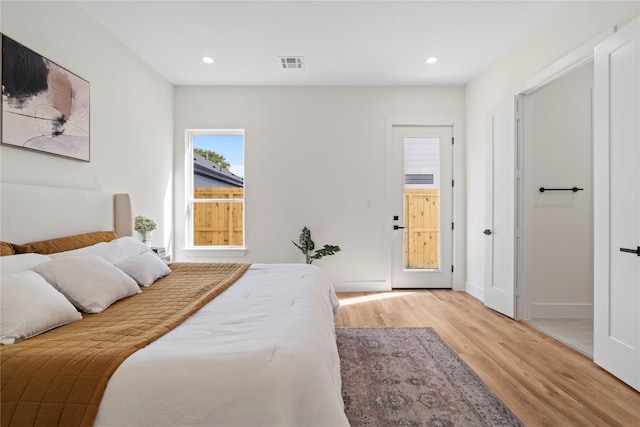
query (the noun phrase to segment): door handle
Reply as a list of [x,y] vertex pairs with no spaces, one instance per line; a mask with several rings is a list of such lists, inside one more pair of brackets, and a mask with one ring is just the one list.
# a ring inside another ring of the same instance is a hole
[[493,232],[489,229],[485,229],[483,232],[483,234],[487,235],[491,235],[492,233]]
[[640,257],[640,246],[638,246],[637,249],[620,248],[620,250],[621,252],[634,253],[638,256]]
[[406,227],[402,226],[394,225],[393,228],[393,230],[403,229]]

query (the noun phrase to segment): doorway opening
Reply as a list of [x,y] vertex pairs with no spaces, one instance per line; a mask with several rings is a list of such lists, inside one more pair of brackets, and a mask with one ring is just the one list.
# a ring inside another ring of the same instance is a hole
[[593,357],[593,202],[592,123],[593,61],[588,61],[546,84],[519,97],[518,108],[521,115],[520,131],[522,138],[522,199],[521,203],[522,233],[521,262],[523,266],[520,284],[525,290],[522,300],[522,319],[536,328],[589,356]]

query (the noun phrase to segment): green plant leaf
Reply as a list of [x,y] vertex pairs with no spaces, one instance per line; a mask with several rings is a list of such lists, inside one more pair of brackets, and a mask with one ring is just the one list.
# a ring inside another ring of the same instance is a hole
[[325,256],[333,255],[338,252],[342,250],[341,249],[340,247],[336,245],[323,245],[325,246],[321,249],[317,250],[315,255],[312,257],[315,259],[319,259]]
[[299,244],[292,242],[305,256],[306,260],[306,263],[311,264],[315,259],[319,259],[325,256],[333,255],[341,250],[339,246],[335,245],[324,245],[324,247],[318,250],[313,254],[310,252],[314,250],[315,245],[311,237],[311,232],[309,228],[305,226],[302,230],[299,239]]

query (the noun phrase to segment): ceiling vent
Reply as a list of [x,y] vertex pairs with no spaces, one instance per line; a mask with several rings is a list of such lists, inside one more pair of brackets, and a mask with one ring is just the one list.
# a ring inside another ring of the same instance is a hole
[[288,57],[280,57],[281,63],[283,69],[303,69],[304,67],[304,58],[302,57],[296,57],[290,56]]

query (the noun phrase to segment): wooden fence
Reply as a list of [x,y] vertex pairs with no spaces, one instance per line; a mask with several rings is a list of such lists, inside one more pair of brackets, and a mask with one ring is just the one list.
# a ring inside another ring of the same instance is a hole
[[[218,201],[214,202],[194,202],[193,211],[194,246],[231,246],[243,244],[243,203],[235,201]],[[244,188],[238,187],[195,187],[194,192],[194,199],[244,199]]]
[[440,200],[439,189],[405,189],[405,228],[404,232],[405,268],[424,269],[439,268],[440,228],[439,218],[440,206]]
[[[440,199],[438,189],[405,189],[405,268],[439,268],[439,221]],[[243,244],[243,203],[233,201],[227,202],[219,201],[217,202],[195,202],[193,208],[194,222],[194,246],[230,246]],[[244,188],[197,187],[194,191],[194,199],[244,199]]]

